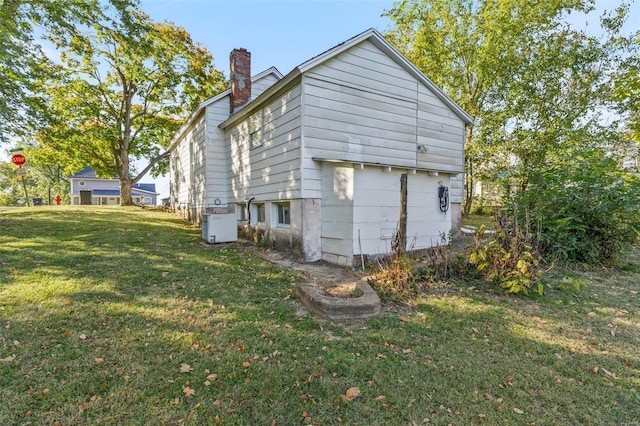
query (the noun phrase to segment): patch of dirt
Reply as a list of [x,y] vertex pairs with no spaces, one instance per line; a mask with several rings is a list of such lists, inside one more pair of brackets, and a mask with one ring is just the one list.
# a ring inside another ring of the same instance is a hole
[[356,288],[356,282],[352,283],[347,283],[342,285],[330,286],[323,288],[323,292],[327,295],[332,297],[345,298],[356,298],[361,296],[365,293],[361,290]]

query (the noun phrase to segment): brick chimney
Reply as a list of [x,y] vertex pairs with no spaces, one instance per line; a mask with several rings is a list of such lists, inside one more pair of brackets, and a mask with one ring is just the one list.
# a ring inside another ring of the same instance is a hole
[[232,50],[230,54],[230,71],[231,93],[231,99],[230,112],[233,113],[248,102],[251,98],[251,53],[243,48]]

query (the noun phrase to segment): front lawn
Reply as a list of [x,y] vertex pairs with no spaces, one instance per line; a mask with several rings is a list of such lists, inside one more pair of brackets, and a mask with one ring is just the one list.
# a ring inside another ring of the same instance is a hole
[[200,230],[182,222],[170,214],[134,208],[41,207],[0,212],[0,425],[243,424],[250,425],[339,424],[359,425],[576,424],[630,424],[640,419],[640,259],[635,251],[617,270],[546,275],[547,296],[535,299],[501,296],[471,288],[446,287],[416,300],[415,307],[365,322],[334,324],[295,314],[298,306],[292,289],[303,279],[291,271],[270,264],[238,244],[206,249],[200,243]]

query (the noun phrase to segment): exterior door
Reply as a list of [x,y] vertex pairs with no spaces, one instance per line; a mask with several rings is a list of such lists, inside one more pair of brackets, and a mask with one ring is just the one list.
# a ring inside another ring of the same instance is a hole
[[92,203],[92,191],[88,190],[80,190],[80,204],[83,205],[91,205]]

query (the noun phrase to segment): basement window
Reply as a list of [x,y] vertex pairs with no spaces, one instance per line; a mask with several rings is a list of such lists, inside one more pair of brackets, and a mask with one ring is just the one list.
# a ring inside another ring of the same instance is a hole
[[252,149],[263,145],[263,131],[262,133],[263,125],[263,109],[258,111],[249,117],[249,128],[250,146]]
[[257,204],[255,205],[256,211],[256,222],[259,223],[265,223],[266,219],[266,215],[265,204]]
[[275,205],[277,216],[277,222],[278,226],[288,226],[291,224],[290,213],[290,203],[286,202],[287,203],[276,203]]
[[248,218],[246,204],[237,204],[236,210],[237,214],[236,214],[238,222],[239,221],[246,221]]

